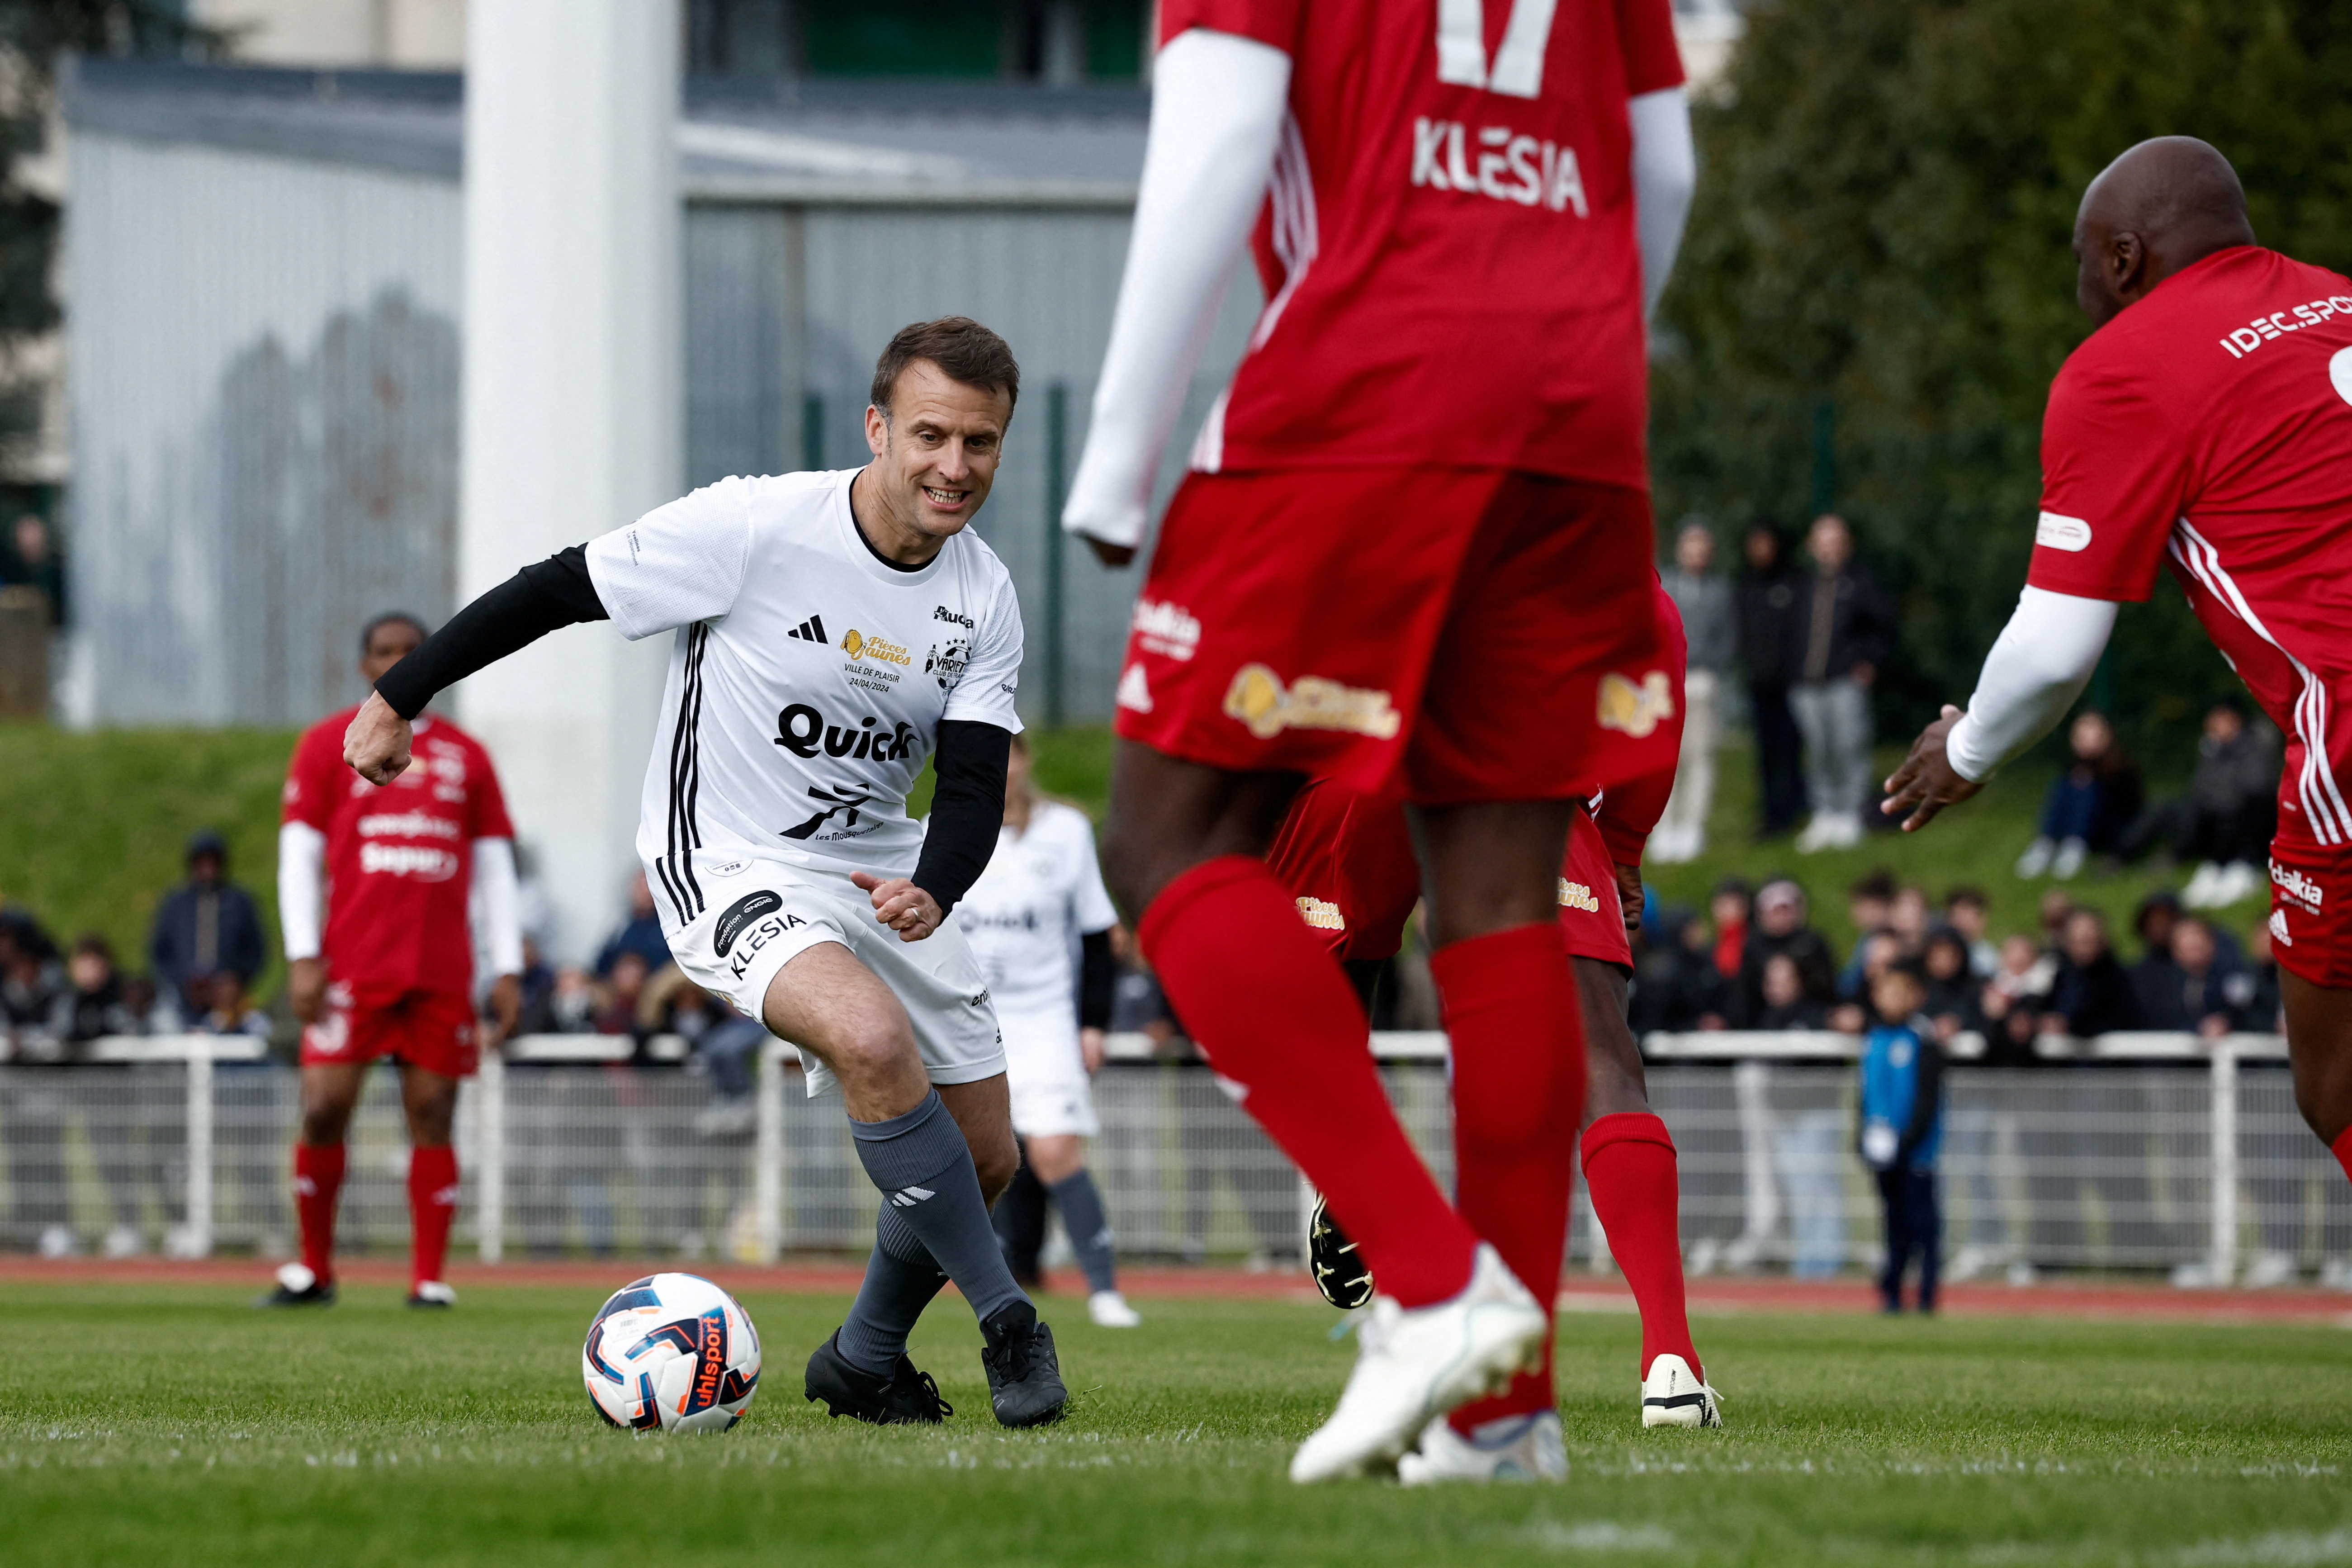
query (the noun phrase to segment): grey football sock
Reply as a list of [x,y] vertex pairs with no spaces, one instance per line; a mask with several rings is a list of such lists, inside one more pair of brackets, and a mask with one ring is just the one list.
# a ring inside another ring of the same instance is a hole
[[1092,1291],[1099,1292],[1115,1289],[1113,1237],[1099,1193],[1088,1172],[1083,1168],[1046,1189],[1060,1214],[1067,1235]]
[[850,1121],[860,1162],[890,1208],[963,1294],[982,1321],[1007,1304],[1028,1300],[1011,1276],[982,1199],[971,1153],[955,1121],[933,1089],[915,1110],[880,1122]]
[[886,1204],[877,1216],[877,1239],[859,1293],[839,1331],[837,1344],[844,1358],[860,1369],[886,1378],[891,1373],[920,1314],[949,1279],[895,1206]]

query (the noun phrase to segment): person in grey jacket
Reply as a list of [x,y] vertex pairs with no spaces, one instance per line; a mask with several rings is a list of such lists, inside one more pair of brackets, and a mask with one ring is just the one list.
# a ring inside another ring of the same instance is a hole
[[1789,696],[1805,742],[1813,816],[1795,845],[1800,853],[1854,846],[1861,841],[1864,807],[1872,784],[1871,747],[1874,733],[1869,690],[1894,642],[1893,605],[1873,574],[1853,559],[1853,536],[1843,518],[1824,513],[1811,525],[1807,542],[1815,570],[1803,581],[1798,679]]
[[1687,641],[1684,731],[1674,789],[1646,849],[1647,858],[1663,863],[1688,862],[1703,852],[1716,784],[1716,753],[1721,738],[1721,686],[1736,656],[1739,630],[1738,616],[1730,583],[1713,570],[1715,543],[1712,529],[1704,518],[1686,518],[1676,535],[1674,568],[1662,574],[1661,582],[1681,614]]

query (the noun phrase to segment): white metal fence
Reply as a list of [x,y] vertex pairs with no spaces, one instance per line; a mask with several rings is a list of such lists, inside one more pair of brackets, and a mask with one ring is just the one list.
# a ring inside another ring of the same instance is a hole
[[[2277,1037],[2138,1036],[2042,1043],[2047,1065],[2018,1070],[1956,1065],[1949,1075],[1940,1178],[1948,1253],[1967,1270],[2019,1266],[2174,1269],[2184,1279],[2229,1279],[2259,1256],[2309,1270],[2352,1258],[2352,1189],[2295,1113]],[[516,1041],[462,1089],[457,1127],[466,1194],[457,1236],[484,1259],[612,1254],[770,1259],[787,1250],[864,1250],[877,1198],[857,1164],[837,1100],[807,1100],[793,1054],[772,1045],[750,1096],[730,1099],[669,1038],[635,1058],[626,1037],[548,1036]],[[0,1247],[282,1253],[293,1244],[287,1153],[299,1114],[299,1080],[249,1040],[194,1037],[101,1041],[82,1064],[0,1066]],[[1872,1184],[1853,1154],[1853,1039],[1834,1034],[1654,1037],[1649,1091],[1679,1146],[1684,1241],[1693,1271],[1768,1265],[1822,1275],[1874,1258],[1879,1224]],[[1283,1259],[1298,1252],[1302,1198],[1297,1173],[1197,1062],[1156,1060],[1141,1037],[1119,1037],[1095,1091],[1104,1130],[1091,1159],[1129,1256]],[[395,1251],[405,1240],[404,1143],[395,1080],[373,1074],[352,1129],[340,1235],[349,1247]],[[1378,1036],[1385,1079],[1408,1129],[1442,1181],[1452,1176],[1442,1036]],[[1605,1266],[1605,1246],[1583,1208],[1572,1256]]]

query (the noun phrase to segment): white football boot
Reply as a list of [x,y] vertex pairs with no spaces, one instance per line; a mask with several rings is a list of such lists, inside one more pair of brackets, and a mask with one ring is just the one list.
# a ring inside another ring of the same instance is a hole
[[1558,1412],[1547,1409],[1531,1415],[1501,1417],[1481,1424],[1468,1438],[1456,1432],[1444,1415],[1436,1418],[1423,1430],[1418,1450],[1402,1455],[1397,1463],[1398,1479],[1408,1487],[1448,1481],[1560,1481],[1569,1470]]
[[1657,1356],[1642,1385],[1643,1423],[1644,1426],[1721,1427],[1723,1424],[1717,1392],[1699,1379],[1682,1357],[1668,1353]]
[[1538,1367],[1549,1317],[1489,1244],[1477,1245],[1470,1281],[1457,1296],[1423,1308],[1405,1310],[1392,1297],[1378,1295],[1360,1331],[1360,1356],[1332,1416],[1303,1443],[1290,1464],[1291,1479],[1299,1483],[1388,1471],[1433,1419],[1471,1399],[1503,1388],[1516,1372]]
[[1087,1300],[1088,1315],[1096,1325],[1109,1328],[1132,1328],[1140,1326],[1143,1320],[1116,1289],[1093,1292]]

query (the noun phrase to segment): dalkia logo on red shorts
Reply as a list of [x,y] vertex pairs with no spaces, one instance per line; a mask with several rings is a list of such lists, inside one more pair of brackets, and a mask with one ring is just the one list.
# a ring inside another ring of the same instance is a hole
[[1651,670],[1637,686],[1633,680],[1613,671],[1603,675],[1599,684],[1598,721],[1601,728],[1618,730],[1637,740],[1648,737],[1675,714],[1671,680],[1663,670]]
[[1174,604],[1139,598],[1133,613],[1132,628],[1138,643],[1144,651],[1182,661],[1189,661],[1194,655],[1202,635],[1201,622],[1187,611]]
[[1237,670],[1223,699],[1223,713],[1244,723],[1257,739],[1269,740],[1287,729],[1345,731],[1382,740],[1394,739],[1401,728],[1401,717],[1387,691],[1352,688],[1321,677],[1305,675],[1286,685],[1276,673],[1263,664],[1250,663]]
[[2270,863],[2270,877],[2283,897],[2315,914],[2323,911],[2324,889],[2315,880],[2293,868],[2282,866],[2273,858]]

